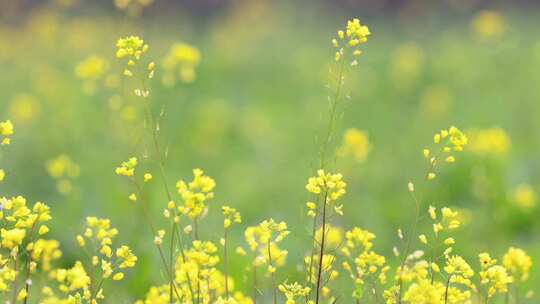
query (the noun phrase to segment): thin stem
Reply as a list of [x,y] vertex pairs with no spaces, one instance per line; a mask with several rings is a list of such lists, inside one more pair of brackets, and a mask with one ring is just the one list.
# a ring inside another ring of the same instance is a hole
[[327,197],[328,193],[326,191],[324,198],[323,204],[322,223],[322,231],[320,250],[319,254],[318,271],[317,279],[316,292],[316,302],[314,303],[318,304],[319,302],[321,285],[322,271],[323,271],[322,267],[324,255],[325,236],[326,232],[326,211]]
[[253,267],[252,275],[252,279],[253,297],[253,303],[255,304],[257,303],[256,298],[257,300],[257,274],[256,270],[255,259],[257,257],[254,257],[253,263],[252,267]]
[[225,228],[224,233],[224,266],[225,286],[225,295],[227,300],[229,299],[229,295],[228,276],[228,230],[229,229]]
[[[174,268],[174,251],[175,235],[174,231],[175,223],[174,218],[172,219],[171,236],[170,246],[169,257],[169,266],[170,268],[169,273],[173,274]],[[173,283],[174,277],[171,275],[169,287],[170,287],[169,295],[170,303],[174,303],[173,296]]]
[[322,147],[321,145],[320,158],[320,169],[324,169],[326,165],[326,154],[331,140],[333,128],[334,128],[334,123],[337,110],[337,105],[339,101],[341,93],[343,81],[343,76],[345,64],[344,65],[345,60],[342,60],[339,71],[338,76],[336,87],[336,91],[332,102],[330,111],[330,115],[325,138]]
[[400,272],[398,280],[399,289],[398,298],[398,304],[400,304],[402,300],[403,278],[402,278],[406,260],[410,250],[412,244],[412,240],[415,238],[418,221],[419,215],[420,203],[416,196],[414,191],[410,191],[412,197],[415,203],[415,211],[411,229],[410,234],[407,239],[406,249],[403,256],[400,268]]
[[[140,186],[135,180],[131,179],[130,180],[136,188],[139,194],[140,199],[143,212],[148,223],[151,229],[152,235],[156,236],[156,230],[150,217],[148,212],[144,195]],[[174,284],[174,278],[172,275],[172,265],[170,269],[168,265],[162,250],[161,246],[156,245],[159,251],[162,262],[171,283],[171,286],[175,293],[178,299],[180,299],[179,293],[177,289],[176,284]],[[172,295],[171,298],[172,300]]]
[[[13,292],[12,299],[12,303],[16,303],[17,297],[17,295],[18,283],[16,279],[13,283],[13,287],[12,292]],[[19,268],[18,262],[19,256],[18,253],[16,257],[14,257],[14,268],[17,272]]]
[[[317,212],[314,217],[313,219],[312,234],[312,245],[310,257],[308,276],[307,281],[311,291],[313,288],[313,283],[314,285],[313,278],[314,262],[314,258],[316,251],[316,243],[317,245],[316,238],[317,220],[319,213],[319,208],[317,208]],[[317,206],[318,206],[320,202],[317,202]],[[319,197],[316,199],[318,200],[321,198]]]
[[[277,290],[276,285],[275,274],[273,271],[271,274],[272,283],[273,295],[273,303],[276,304],[277,304]],[[274,268],[273,267],[273,265],[271,253],[271,248],[270,246],[271,244],[269,239],[267,246],[269,248],[267,249],[269,262],[270,267]]]
[[452,276],[451,274],[448,278],[445,289],[445,304],[449,303],[448,302],[448,294],[450,283]]

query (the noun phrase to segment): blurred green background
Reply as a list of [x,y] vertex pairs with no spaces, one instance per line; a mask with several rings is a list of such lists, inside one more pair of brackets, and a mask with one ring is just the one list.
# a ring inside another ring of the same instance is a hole
[[[510,245],[526,249],[537,264],[540,260],[540,225],[537,193],[540,189],[540,47],[539,6],[525,1],[511,5],[470,1],[367,1],[363,2],[261,1],[157,1],[147,7],[115,8],[114,3],[59,0],[45,3],[28,1],[2,3],[0,34],[0,119],[11,119],[15,125],[13,144],[0,155],[1,164],[9,176],[0,187],[3,196],[22,195],[33,201],[44,201],[52,206],[55,219],[50,236],[61,240],[66,264],[81,257],[73,236],[81,230],[86,215],[109,217],[120,230],[120,240],[133,246],[141,262],[119,289],[109,293],[109,303],[127,303],[144,295],[149,285],[165,282],[150,233],[143,222],[140,209],[126,198],[132,190],[125,180],[114,174],[114,168],[133,154],[142,160],[141,170],[153,172],[156,179],[147,188],[156,222],[167,200],[154,162],[144,158],[152,153],[143,128],[143,107],[121,75],[123,67],[114,57],[117,38],[132,34],[141,36],[151,47],[147,56],[157,63],[156,77],[151,83],[151,105],[156,114],[162,111],[160,140],[169,153],[166,162],[169,184],[191,177],[191,169],[200,167],[218,183],[201,235],[217,241],[221,236],[219,206],[226,203],[241,210],[245,225],[253,225],[268,217],[287,221],[294,233],[283,243],[289,250],[289,273],[279,272],[279,278],[293,277],[309,242],[310,220],[304,215],[305,202],[310,198],[304,187],[318,160],[318,138],[326,124],[333,65],[332,35],[351,17],[359,16],[372,32],[358,66],[347,73],[345,105],[341,108],[333,143],[338,148],[346,129],[356,128],[368,135],[370,148],[366,158],[337,157],[331,167],[345,175],[349,190],[344,200],[346,214],[336,222],[345,229],[356,225],[375,232],[378,251],[389,257],[397,240],[396,229],[409,227],[414,204],[407,191],[407,181],[414,180],[424,205],[449,206],[463,210],[465,224],[456,235],[457,249],[476,266],[476,255],[486,250],[499,258]],[[426,166],[421,150],[431,143],[434,132],[455,125],[469,134],[470,144],[453,165],[443,167],[437,179],[428,185],[422,182]],[[201,61],[194,69],[196,78],[188,82],[168,80],[160,64],[175,42],[189,43],[200,50]],[[76,66],[92,55],[103,59],[103,72],[95,79],[82,79],[76,75]],[[234,258],[233,267],[238,286],[243,287],[245,260]],[[540,285],[540,276],[534,268],[527,288]],[[232,238],[236,245],[243,241],[242,230],[236,227]],[[421,227],[427,232],[430,224],[424,216]]]

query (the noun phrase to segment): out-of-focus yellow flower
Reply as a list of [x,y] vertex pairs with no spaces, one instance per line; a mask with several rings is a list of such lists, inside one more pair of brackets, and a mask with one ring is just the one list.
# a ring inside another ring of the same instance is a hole
[[72,180],[79,176],[80,172],[80,168],[68,155],[62,154],[57,157],[49,160],[46,163],[46,169],[50,176],[56,180],[57,189],[60,193],[65,195],[71,192],[73,188]]
[[466,132],[469,138],[469,150],[474,153],[480,155],[506,155],[509,150],[511,146],[511,142],[509,137],[507,133],[501,128],[497,127],[482,129],[473,129]]
[[486,10],[480,12],[474,17],[472,21],[471,26],[473,30],[480,38],[487,39],[497,38],[503,35],[507,29],[507,25],[504,17],[499,13],[495,11]]
[[58,179],[64,177],[72,177],[70,178],[78,177],[80,173],[80,168],[68,155],[62,154],[47,161],[46,166],[47,171],[51,177]]
[[433,85],[425,88],[422,94],[421,101],[421,105],[423,112],[429,115],[438,115],[446,113],[450,108],[452,102],[452,98],[450,90],[446,86],[442,85]]
[[163,60],[162,65],[164,72],[163,83],[168,86],[173,86],[176,82],[177,77],[184,83],[191,83],[196,79],[195,68],[200,64],[201,56],[199,50],[193,46],[183,43],[174,43],[169,52]]
[[18,123],[26,123],[30,122],[38,115],[40,111],[40,107],[38,102],[32,95],[26,94],[17,94],[11,102],[9,109],[10,116]]
[[516,187],[510,192],[509,197],[510,201],[524,211],[528,211],[532,209],[536,206],[538,199],[538,195],[531,185],[527,184],[521,184]]
[[128,15],[136,17],[141,15],[143,10],[147,7],[153,4],[154,0],[114,0],[114,3],[117,8],[117,9],[121,10],[126,11]]
[[422,71],[423,63],[423,51],[417,44],[411,43],[407,43],[397,47],[393,53],[390,66],[390,77],[396,87],[403,89],[407,89],[416,83]]
[[507,252],[503,257],[503,266],[516,278],[522,281],[527,281],[529,277],[529,272],[532,265],[532,260],[530,256],[523,250],[519,248],[510,247]]
[[338,156],[344,157],[351,156],[355,161],[359,162],[363,162],[366,160],[369,153],[371,149],[371,145],[369,141],[367,133],[361,130],[351,128],[346,131],[343,137],[343,141],[341,146],[337,152]]
[[108,68],[108,63],[103,57],[93,55],[86,58],[76,65],[75,72],[76,76],[82,80],[97,80],[102,78],[105,74]]
[[83,81],[83,88],[84,92],[88,94],[94,94],[97,88],[97,81],[103,79],[108,69],[108,62],[103,58],[99,56],[95,56],[90,56],[78,63],[75,69],[75,73],[78,78]]
[[[325,247],[329,250],[331,251],[336,249],[340,247],[341,246],[343,241],[344,233],[343,229],[328,224],[326,227],[325,240]],[[316,242],[320,244],[322,240],[322,227],[316,231],[315,238]]]

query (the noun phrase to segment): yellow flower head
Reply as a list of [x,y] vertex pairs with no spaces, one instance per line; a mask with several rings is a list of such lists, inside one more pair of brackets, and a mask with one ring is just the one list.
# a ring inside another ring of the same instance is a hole
[[[309,178],[306,187],[308,191],[314,194],[323,196],[326,204],[334,204],[340,197],[346,193],[346,183],[342,179],[342,174],[335,174],[327,173],[321,169],[317,171],[317,176]],[[341,206],[335,205],[334,206],[336,213],[341,214]]]
[[[368,36],[371,34],[368,27],[362,24],[358,18],[353,19],[348,21],[345,30],[338,30],[336,38],[332,39],[332,44],[337,50],[335,54],[335,60],[338,61],[343,60],[343,57],[348,54],[352,55],[355,58],[363,54],[359,47],[361,45],[368,41]],[[356,65],[357,63],[356,59],[353,59],[352,65]]]
[[117,50],[116,55],[118,59],[126,58],[131,59],[140,60],[141,56],[148,51],[149,46],[143,40],[137,36],[130,36],[119,39],[116,44]]
[[357,129],[351,128],[346,131],[344,135],[343,140],[341,147],[337,150],[338,156],[343,157],[351,156],[355,161],[360,162],[364,162],[366,159],[370,150],[371,150],[371,146],[366,132]]
[[125,246],[122,246],[116,250],[116,255],[120,260],[119,268],[131,268],[135,266],[137,260],[137,256],[135,256],[132,252],[129,247],[124,245]]
[[134,175],[136,166],[137,166],[137,158],[133,157],[132,157],[127,161],[122,163],[120,166],[115,169],[115,174],[130,177]]
[[205,175],[203,171],[199,169],[194,169],[193,171],[194,179],[190,182],[186,182],[182,180],[178,181],[176,185],[178,192],[182,198],[184,204],[178,208],[180,212],[187,215],[190,219],[196,218],[201,216],[205,210],[206,206],[206,201],[214,197],[213,189],[215,188],[216,184],[214,180],[210,177]]
[[441,159],[448,163],[454,163],[456,160],[452,152],[459,152],[463,151],[463,147],[469,142],[467,136],[457,128],[452,126],[448,129],[442,130],[434,135],[433,140],[439,151],[433,155],[429,149],[425,148],[422,152],[424,156],[429,162],[429,169],[426,178],[428,180],[433,180],[436,176],[435,169]]
[[304,287],[298,283],[296,282],[289,284],[286,282],[283,283],[278,286],[278,290],[284,294],[286,298],[286,300],[285,304],[295,304],[296,302],[295,300],[297,297],[302,299],[308,296],[310,291],[310,287]]
[[522,281],[528,280],[530,268],[532,267],[532,261],[531,257],[527,255],[525,251],[519,248],[510,247],[507,252],[503,257],[503,266],[514,276],[518,278]]
[[26,230],[24,229],[15,228],[9,230],[5,229],[1,229],[1,236],[2,240],[1,243],[2,247],[9,249],[12,249],[17,246],[21,245],[23,240],[26,235]]
[[482,155],[505,156],[510,149],[511,143],[510,139],[506,131],[501,128],[495,127],[494,128],[480,129],[474,129],[467,131],[469,139],[468,151],[470,151],[478,155]]
[[233,222],[236,223],[241,223],[241,216],[239,212],[234,208],[232,208],[228,206],[222,206],[222,212],[224,216],[224,228],[226,229],[230,227]]
[[176,82],[176,78],[178,78],[184,83],[192,83],[195,79],[195,69],[199,64],[201,56],[198,49],[190,45],[183,43],[175,43],[171,48],[169,52],[162,62],[162,66],[166,73],[162,81],[167,85],[171,86]]
[[78,64],[75,69],[76,76],[82,80],[88,80],[93,81],[101,79],[105,74],[108,68],[108,62],[100,56],[89,56]]
[[529,211],[533,209],[536,205],[538,201],[538,195],[531,185],[527,184],[521,184],[516,187],[509,193],[509,197],[510,201],[523,211]]
[[506,31],[507,25],[504,17],[497,12],[493,11],[486,10],[482,11],[475,16],[471,24],[472,28],[477,35],[481,38],[486,39],[490,39],[499,37]]
[[14,127],[10,120],[5,120],[7,121],[0,122],[0,136],[2,136],[1,145],[9,145],[10,143],[10,136],[13,135],[14,131]]

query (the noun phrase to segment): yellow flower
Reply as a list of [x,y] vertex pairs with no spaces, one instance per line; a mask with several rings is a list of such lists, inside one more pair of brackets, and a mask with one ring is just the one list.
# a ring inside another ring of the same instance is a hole
[[511,144],[510,139],[508,135],[502,128],[494,127],[495,128],[480,129],[476,129],[468,130],[467,132],[469,139],[469,146],[468,150],[478,155],[482,155],[505,156],[510,149]]
[[0,122],[0,135],[4,137],[3,138],[0,144],[3,145],[9,145],[10,143],[10,138],[9,136],[13,135],[14,131],[13,132],[14,128],[13,125],[10,120],[5,120],[7,121]]
[[504,17],[497,12],[493,11],[485,10],[477,14],[474,18],[471,25],[476,34],[481,38],[486,39],[490,39],[498,37],[502,35],[506,30],[507,25]]
[[39,114],[40,110],[40,104],[33,95],[26,94],[17,94],[12,100],[9,109],[10,116],[13,117],[14,121],[18,123],[27,123],[32,121]]
[[224,229],[228,229],[233,222],[237,223],[241,223],[241,216],[239,212],[237,212],[235,208],[232,208],[228,206],[222,206],[222,213],[225,217],[224,222]]
[[128,246],[122,246],[116,250],[116,256],[122,261],[119,265],[120,268],[130,268],[134,267],[137,260],[137,258],[131,251]]
[[215,188],[215,182],[212,178],[205,176],[203,171],[199,169],[194,169],[193,172],[194,177],[192,181],[188,183],[182,180],[178,181],[176,185],[178,192],[182,198],[184,203],[183,206],[179,207],[179,212],[185,214],[192,219],[196,218],[202,215],[206,207],[206,201],[214,197],[213,189]]
[[[338,227],[335,227],[327,223],[325,234],[325,246],[329,251],[334,250],[338,248],[342,245],[344,233],[342,229]],[[320,244],[322,240],[322,226],[316,231],[315,238],[316,242]]]
[[487,285],[488,291],[488,297],[494,296],[497,292],[502,293],[508,293],[508,285],[512,283],[513,279],[507,272],[506,268],[502,266],[495,264],[498,262],[491,258],[489,254],[485,253],[480,253],[479,258],[481,267],[480,276],[480,283],[483,285]]
[[286,282],[283,283],[278,286],[278,290],[284,294],[286,298],[286,300],[285,304],[295,304],[296,302],[295,300],[298,296],[298,298],[302,299],[308,296],[310,292],[310,288],[308,287],[304,287],[298,283],[296,282],[289,284]]
[[145,173],[143,177],[145,183],[146,182],[147,182],[151,180],[152,178],[152,174],[148,173]]
[[366,159],[368,154],[371,149],[367,134],[364,131],[352,128],[346,131],[343,138],[343,142],[341,146],[337,152],[340,157],[352,156],[353,159],[358,162],[364,162]]
[[103,58],[99,56],[89,56],[79,63],[75,68],[75,72],[76,76],[82,80],[87,80],[94,81],[102,78],[106,72],[108,68],[108,62]]
[[175,84],[177,76],[183,83],[192,83],[195,79],[195,69],[199,64],[201,55],[198,49],[190,45],[183,43],[174,43],[169,52],[162,62],[162,66],[166,73],[165,74],[163,80],[164,84],[171,86]]
[[429,170],[426,176],[426,180],[432,180],[436,178],[436,173],[434,172],[439,161],[439,157],[443,157],[447,163],[455,163],[455,156],[450,154],[452,151],[457,152],[463,151],[463,147],[468,143],[468,137],[457,128],[452,126],[448,129],[444,129],[434,135],[433,140],[434,144],[439,147],[439,152],[434,154],[435,156],[429,157],[430,153],[430,149],[424,149],[423,152],[424,156],[428,159],[429,163]]
[[530,256],[528,256],[524,250],[518,248],[510,247],[507,252],[503,257],[503,266],[514,276],[518,278],[522,281],[528,280],[529,275],[529,271],[532,266],[532,260]]
[[[363,53],[358,47],[368,41],[368,37],[371,33],[368,27],[362,24],[358,18],[355,18],[348,21],[345,30],[338,30],[336,38],[332,39],[332,45],[337,49],[335,57],[335,61],[339,61],[348,53],[354,58],[359,56]],[[353,59],[351,63],[352,65],[356,65],[357,63],[356,59]]]
[[129,177],[133,176],[135,172],[135,170],[137,163],[137,158],[133,157],[131,157],[128,161],[124,162],[118,167],[117,167],[115,171],[117,175],[121,175]]
[[537,203],[538,199],[537,192],[533,189],[531,185],[527,184],[520,184],[512,190],[509,194],[510,201],[516,205],[521,209],[525,211],[529,211],[535,207]]
[[115,274],[114,274],[112,278],[113,280],[118,281],[122,280],[124,278],[124,274],[120,272]]
[[145,41],[137,36],[128,36],[130,37],[121,38],[117,41],[116,45],[117,49],[116,55],[119,59],[127,57],[129,60],[139,60],[143,54],[147,52],[149,46],[143,42]]
[[317,171],[317,176],[309,178],[306,187],[307,190],[312,193],[317,195],[322,194],[326,200],[326,203],[334,202],[346,193],[346,183],[342,179],[342,174],[335,174],[327,173],[321,169]]
[[24,238],[26,234],[26,230],[24,229],[15,228],[13,229],[7,230],[2,228],[0,233],[2,238],[1,244],[3,248],[12,249],[17,246],[21,245]]

